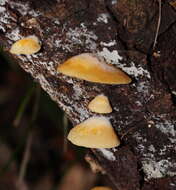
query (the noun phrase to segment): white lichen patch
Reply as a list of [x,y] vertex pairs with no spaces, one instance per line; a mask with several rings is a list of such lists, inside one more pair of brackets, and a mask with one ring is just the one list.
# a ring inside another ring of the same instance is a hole
[[176,121],[174,122],[166,120],[162,121],[158,121],[156,125],[155,126],[156,128],[160,130],[160,131],[170,137],[169,138],[169,139],[171,143],[176,143],[176,127],[175,129],[176,125]]
[[6,12],[4,11],[6,10],[5,7],[0,7],[0,13]]
[[29,3],[30,2],[15,2],[14,1],[10,2],[10,4],[11,8],[17,10],[20,14],[24,16],[28,14],[34,17],[39,16],[39,12],[37,12],[30,8]]
[[112,151],[108,149],[100,148],[102,149],[98,149],[98,151],[102,153],[103,157],[104,157],[109,160],[111,161],[115,161],[116,159],[116,158]]
[[171,187],[175,187],[176,189],[176,182],[172,182],[174,183],[170,182],[170,185]]
[[143,104],[139,101],[134,102],[136,103],[136,105],[140,107],[141,106],[143,106]]
[[52,61],[44,62],[40,61],[40,64],[44,64],[46,68],[50,73],[50,74],[54,76],[54,75],[58,74],[57,73],[54,66],[54,62]]
[[108,23],[109,14],[105,13],[101,13],[101,15],[100,13],[97,19],[97,22],[102,22],[106,24]]
[[150,80],[151,77],[149,72],[141,67],[136,67],[134,63],[132,62],[131,61],[131,66],[129,67],[122,67],[123,71],[124,69],[126,73],[127,72],[129,75],[133,75],[136,79],[138,76],[145,76],[149,78]]
[[73,83],[74,94],[73,95],[76,100],[78,100],[82,97],[84,97],[83,94],[83,90],[81,86],[79,84],[75,83],[74,85]]
[[62,40],[56,39],[58,40],[54,40],[53,43],[55,46],[56,47],[62,47]]
[[143,68],[139,66],[138,67],[132,62],[131,61],[130,66],[128,66],[119,62],[123,59],[119,54],[117,50],[110,51],[108,48],[104,47],[102,51],[98,52],[99,55],[103,57],[104,57],[105,60],[109,63],[116,65],[120,68],[125,72],[129,74],[130,75],[135,76],[133,77],[137,78],[141,76],[144,76],[148,78],[151,78],[150,73],[146,70]]
[[104,47],[102,51],[98,52],[98,55],[103,56],[106,61],[111,63],[114,64],[120,65],[120,62],[119,61],[123,59],[119,54],[117,50],[110,51],[109,49]]
[[148,150],[154,153],[155,151],[156,153],[156,150],[154,146],[152,145],[151,144],[148,148]]
[[56,25],[60,25],[61,24],[59,20],[57,19],[58,20],[54,20],[54,22]]
[[5,5],[7,1],[8,0],[0,0],[0,5]]
[[142,161],[143,169],[144,171],[147,175],[147,179],[156,178],[161,178],[167,176],[174,176],[176,174],[176,170],[175,172],[170,169],[170,168],[174,168],[176,167],[176,163],[172,164],[174,163],[169,162],[169,161],[164,159],[159,161],[154,161],[153,159],[150,159]]
[[147,95],[149,94],[149,89],[150,91],[148,84],[147,86],[146,82],[141,82],[139,83],[138,83],[136,87],[137,87],[137,91],[140,93],[144,93],[142,94]]
[[[27,64],[24,64],[24,68],[25,66],[27,71],[29,68],[28,63],[32,63],[32,65],[38,65],[39,67],[42,66],[42,68],[48,71],[48,73],[49,73],[54,76],[57,76],[57,72],[55,68],[55,63],[52,61],[48,61],[46,57],[42,52],[38,53],[30,55],[24,55],[26,56],[19,55],[18,57],[25,63]],[[31,73],[32,75],[32,72],[36,73],[34,72],[36,71],[32,71]],[[31,67],[31,69],[34,68],[36,67]],[[46,59],[46,60],[44,59],[45,57]],[[37,59],[37,63],[36,61]]]
[[[173,145],[171,145],[167,144],[169,145],[164,145],[163,148],[160,149],[158,153],[158,154],[162,156],[163,155],[165,155],[166,151],[170,149],[170,147],[171,149]],[[176,151],[176,148],[175,149]]]
[[151,94],[151,90],[150,83],[146,81],[144,82],[139,81],[136,85],[135,87],[136,87],[137,92],[142,94],[143,95],[139,97],[143,99],[144,97],[146,102],[147,101],[148,101],[154,98],[153,94]]
[[150,101],[151,99],[151,102],[154,98],[154,95],[152,93],[151,85],[150,81],[142,81],[138,80],[134,86],[133,86],[136,91],[138,95],[138,101],[136,102],[138,106],[143,106],[144,101],[145,103]]
[[38,53],[36,54],[28,55],[24,57],[25,56],[21,57],[23,56],[19,57],[24,60],[22,61],[26,61],[27,60],[33,63],[33,64],[37,64],[35,63],[35,59],[39,60],[37,62],[38,65],[42,65],[43,67],[44,68],[49,71],[50,74],[54,76],[58,75],[57,74],[57,72],[54,65],[55,65],[53,61],[49,61],[42,59],[39,58],[44,57],[43,54],[44,53]]
[[[90,117],[90,114],[84,105],[79,103],[72,102],[73,107],[72,108],[74,113],[76,110],[77,114],[78,116],[79,114],[79,118],[77,119],[77,123],[78,123],[82,122]],[[70,102],[70,99],[69,100]]]
[[[138,132],[136,132],[133,136],[137,142],[138,145],[137,145],[136,149],[141,156],[142,160],[142,168],[145,174],[145,179],[148,180],[152,178],[159,178],[167,176],[172,176],[176,175],[176,169],[175,171],[176,165],[176,161],[175,161],[169,157],[167,159],[166,155],[167,151],[171,150],[176,151],[174,150],[173,149],[174,145],[176,142],[176,133],[174,129],[175,123],[172,121],[164,120],[163,121],[162,116],[155,117],[157,116],[154,117],[155,122],[153,127],[155,127],[161,131],[162,133],[166,134],[168,138],[172,144],[168,144],[158,143],[157,146],[157,152],[154,144],[148,145],[147,144],[146,138],[145,138]],[[158,159],[158,155],[162,156],[161,157],[160,160]]]
[[100,42],[100,46],[101,45],[104,47],[111,47],[117,44],[118,43],[114,40],[107,43],[108,42]]
[[11,21],[17,21],[14,19],[15,18],[11,16],[7,10],[6,12],[6,8],[3,6],[1,5],[4,5],[3,2],[6,2],[4,1],[3,0],[2,4],[0,4],[0,27],[3,32],[7,31],[6,30],[6,27],[10,27],[8,28],[12,27],[10,25]]
[[16,28],[10,32],[6,34],[6,37],[11,40],[14,41],[16,41],[20,39],[21,37],[20,32],[18,27]]
[[55,41],[56,46],[62,48],[64,51],[69,52],[73,52],[75,46],[81,46],[85,48],[91,50],[89,51],[94,51],[97,47],[96,41],[98,38],[94,33],[94,32],[90,30],[86,27],[84,23],[81,23],[79,27],[71,28],[68,29],[65,25],[65,27],[63,27],[63,34],[65,30],[65,36],[66,36],[65,40],[64,40]]

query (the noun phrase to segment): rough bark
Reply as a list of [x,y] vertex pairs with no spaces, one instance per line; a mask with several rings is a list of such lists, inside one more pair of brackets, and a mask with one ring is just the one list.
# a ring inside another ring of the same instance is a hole
[[[153,0],[148,1],[144,0],[75,0],[43,0],[39,1],[31,0],[0,0],[0,41],[3,46],[6,53],[19,63],[21,67],[33,77],[59,106],[65,111],[74,125],[96,114],[92,113],[87,109],[87,105],[91,99],[98,94],[103,93],[109,97],[113,109],[112,113],[107,115],[117,133],[121,138],[122,143],[120,147],[112,149],[93,149],[92,152],[96,160],[106,173],[117,190],[146,190],[150,189],[163,190],[176,190],[176,151],[175,147],[176,143],[176,115],[175,106],[176,102],[175,98],[176,94],[176,77],[175,73],[176,67],[176,14],[174,6],[174,1],[162,1],[162,14],[158,40],[155,50],[152,50],[154,40],[158,21],[158,2]],[[68,77],[56,72],[57,65],[60,64],[71,56],[79,54],[85,52],[93,52],[103,56],[108,63],[120,68],[130,75],[133,81],[130,85],[107,85],[92,83]],[[28,56],[23,56],[12,55],[8,52],[10,47],[16,40],[29,35],[34,35],[38,36],[42,43],[42,48],[40,52],[36,54]]]

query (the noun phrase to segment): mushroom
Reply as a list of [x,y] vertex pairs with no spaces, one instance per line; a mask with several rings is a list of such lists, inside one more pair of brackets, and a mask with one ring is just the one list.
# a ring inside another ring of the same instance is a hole
[[12,46],[10,50],[11,53],[14,54],[21,54],[28,55],[33,54],[37,52],[41,49],[41,44],[40,46],[39,39],[35,36],[28,36],[28,37],[21,39],[15,42]]
[[57,70],[61,73],[69,76],[74,77],[88,81],[93,82],[108,84],[127,84],[131,82],[131,78],[124,73],[124,72],[117,68],[107,64],[103,59],[101,59],[94,54],[87,53],[83,53],[83,54],[78,55],[71,58],[66,61],[62,64],[58,66]]
[[107,113],[111,113],[112,111],[112,109],[108,99],[107,96],[106,96],[102,94],[101,95],[97,95],[88,105],[88,107],[92,112],[104,114]]
[[91,189],[92,190],[113,190],[111,188],[103,186],[98,186]]
[[121,143],[120,142],[111,124],[107,118],[105,117],[91,117],[73,128],[70,131],[67,138],[70,141],[74,144],[78,146],[81,146],[91,148],[112,148],[117,146]]

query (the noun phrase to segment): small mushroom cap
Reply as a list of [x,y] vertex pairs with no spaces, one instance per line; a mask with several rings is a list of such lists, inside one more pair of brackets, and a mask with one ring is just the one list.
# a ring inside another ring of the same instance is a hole
[[112,111],[112,110],[111,106],[107,97],[103,95],[99,95],[97,96],[89,103],[88,107],[92,112],[105,114],[106,113],[111,113]]
[[81,146],[91,148],[112,148],[117,146],[121,143],[120,142],[111,124],[107,118],[103,117],[91,117],[73,128],[70,131],[67,138],[74,144],[78,146]]
[[131,78],[128,77],[124,72],[119,69],[107,64],[102,60],[98,59],[94,54],[84,53],[79,55],[78,55],[71,58],[62,64],[58,66],[57,71],[61,72],[63,74],[81,79],[92,82],[108,84],[127,84],[131,82]]
[[102,186],[98,186],[91,189],[92,190],[113,190],[111,188]]
[[17,55],[21,54],[28,55],[33,54],[37,52],[41,49],[41,46],[37,37],[35,36],[30,36],[25,38],[24,38],[17,41],[13,44],[10,50],[11,53],[14,54],[19,54]]

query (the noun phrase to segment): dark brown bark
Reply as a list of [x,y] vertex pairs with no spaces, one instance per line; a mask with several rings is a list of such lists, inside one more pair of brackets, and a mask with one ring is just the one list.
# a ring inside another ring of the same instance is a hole
[[[110,119],[114,128],[123,141],[119,148],[103,150],[97,149],[92,150],[96,160],[105,171],[108,176],[117,190],[146,190],[150,189],[163,190],[176,190],[176,151],[175,147],[176,143],[176,122],[175,99],[176,93],[176,77],[175,73],[176,67],[176,13],[174,7],[167,1],[162,1],[162,12],[161,23],[157,45],[154,51],[152,49],[158,21],[158,2],[153,0],[148,1],[144,0],[92,0],[88,1],[84,0],[44,0],[40,1],[30,0],[0,0],[0,41],[4,48],[5,52],[19,63],[21,67],[33,77],[59,106],[65,111],[73,124],[77,124],[95,114],[91,113],[87,108],[87,105],[91,99],[99,93],[103,93],[108,96],[113,108],[113,112],[107,115]],[[126,85],[107,85],[91,83],[62,75],[56,72],[57,65],[72,56],[85,52],[91,52],[98,53],[104,57],[107,62],[111,63],[120,68],[129,74],[133,80],[132,84]],[[28,56],[20,56],[10,55],[9,50],[12,43],[16,40],[29,35],[34,35],[38,36],[42,43],[42,48],[40,52],[36,54]]]

